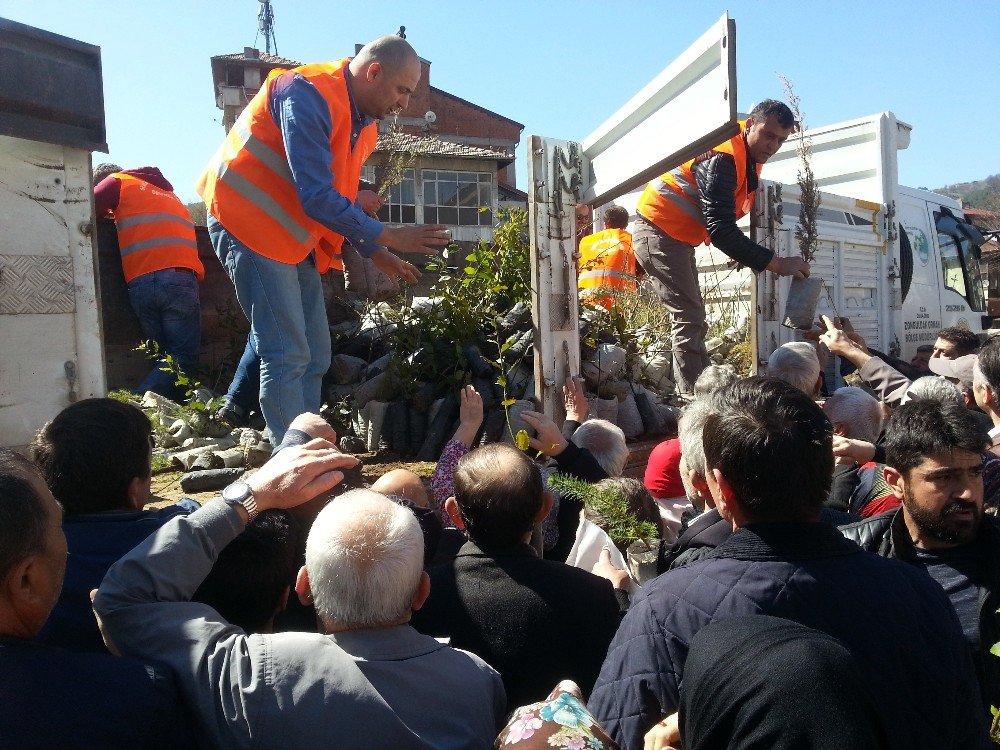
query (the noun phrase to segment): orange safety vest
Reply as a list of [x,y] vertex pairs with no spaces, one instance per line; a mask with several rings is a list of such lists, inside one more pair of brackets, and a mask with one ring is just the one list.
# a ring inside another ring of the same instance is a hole
[[[280,130],[269,111],[270,94],[275,77],[289,71],[277,68],[270,73],[265,83],[235,122],[222,146],[199,179],[197,190],[206,203],[208,212],[247,247],[265,257],[282,263],[297,264],[315,249],[317,266],[321,273],[332,267],[342,268],[339,257],[344,238],[306,215],[298,198]],[[372,123],[363,129],[353,149],[351,145],[352,107],[345,78],[345,69],[351,60],[347,58],[335,62],[302,65],[291,70],[313,83],[328,104],[332,123],[331,140],[333,188],[353,202],[356,198],[362,165],[375,148],[378,138],[377,125]]]
[[148,273],[169,268],[185,268],[194,271],[200,280],[204,280],[205,270],[199,258],[194,226],[187,209],[173,192],[164,190],[138,177],[121,172],[110,175],[120,182],[119,202],[113,212],[116,225],[123,270],[126,282]]
[[[692,246],[709,243],[709,237],[699,199],[698,190],[691,166],[702,157],[698,157],[687,162],[649,183],[640,198],[637,208],[638,213],[673,238]],[[713,148],[712,152],[733,154],[738,179],[735,194],[736,217],[740,218],[750,212],[755,198],[755,191],[748,191],[747,172],[747,153],[744,133],[745,121],[740,121],[740,133],[729,140]],[[763,164],[756,164],[756,171],[759,179]]]
[[[579,251],[580,255],[578,262],[579,278],[578,284],[581,294],[593,296],[598,288],[634,292],[637,288],[635,255],[633,250],[631,234],[626,231],[612,228],[589,235],[581,239]],[[599,295],[592,300],[609,310],[615,299],[610,295]]]

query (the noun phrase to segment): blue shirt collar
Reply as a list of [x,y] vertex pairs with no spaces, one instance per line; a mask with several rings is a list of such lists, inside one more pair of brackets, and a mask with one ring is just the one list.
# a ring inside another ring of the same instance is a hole
[[357,126],[359,129],[367,126],[374,122],[374,118],[361,114],[355,102],[352,84],[352,77],[349,70],[349,65],[343,69],[345,73],[344,77],[351,107],[352,125]]

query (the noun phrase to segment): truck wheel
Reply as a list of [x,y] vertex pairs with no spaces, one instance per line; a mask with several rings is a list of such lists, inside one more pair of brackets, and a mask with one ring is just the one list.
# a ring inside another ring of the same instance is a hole
[[911,245],[906,232],[900,224],[899,229],[899,237],[901,276],[901,280],[902,302],[906,299],[912,282],[913,272],[913,257]]

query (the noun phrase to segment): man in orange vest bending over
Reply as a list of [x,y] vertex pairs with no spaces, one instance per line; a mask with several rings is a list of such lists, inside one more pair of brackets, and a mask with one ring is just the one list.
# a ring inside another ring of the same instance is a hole
[[[130,302],[137,316],[144,338],[156,341],[161,351],[168,353],[184,372],[193,373],[198,364],[201,340],[200,300],[198,282],[204,279],[204,268],[198,257],[195,230],[188,211],[158,168],[149,166],[127,171],[115,164],[100,164],[95,169],[95,213],[99,217],[113,216],[117,228],[119,249]],[[153,391],[174,399],[184,398],[185,393],[175,386],[173,374],[162,370],[158,361],[139,386],[137,392]]]
[[635,255],[633,250],[632,237],[625,229],[629,220],[628,210],[618,206],[612,206],[604,212],[604,230],[584,237],[580,242],[578,266],[579,272],[578,283],[581,296],[589,297],[590,301],[607,309],[614,305],[615,298],[613,294],[604,294],[597,291],[634,292],[637,288]]
[[209,233],[217,254],[235,286],[238,300],[251,323],[251,340],[261,360],[260,405],[273,443],[279,443],[293,418],[304,412],[318,412],[321,401],[321,381],[331,362],[331,341],[319,275],[335,261],[345,238],[385,272],[414,282],[419,275],[415,267],[385,249],[430,254],[449,243],[443,226],[385,227],[356,204],[361,167],[377,143],[377,120],[405,109],[422,73],[418,56],[405,40],[396,36],[383,36],[365,45],[353,59],[300,66],[289,71],[274,70],[233,126],[224,143],[199,180],[198,191],[207,204]]
[[649,183],[639,201],[633,243],[638,264],[649,275],[662,301],[672,314],[673,364],[674,378],[678,394],[692,394],[695,378],[711,363],[704,343],[707,332],[704,303],[699,288],[694,246],[710,243],[739,263],[759,272],[765,269],[782,276],[809,276],[809,265],[800,257],[777,258],[772,251],[751,241],[735,224],[752,209],[762,166],[777,151],[794,129],[794,118],[787,105],[775,100],[766,100],[754,107],[738,135]]

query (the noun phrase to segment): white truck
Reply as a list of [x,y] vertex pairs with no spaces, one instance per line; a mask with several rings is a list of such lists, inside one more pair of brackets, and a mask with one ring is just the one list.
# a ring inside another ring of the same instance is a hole
[[[806,131],[812,142],[812,167],[823,199],[817,216],[820,240],[811,271],[826,281],[817,313],[849,318],[871,347],[910,360],[918,346],[933,343],[940,328],[959,325],[978,333],[989,327],[979,259],[982,234],[964,219],[960,205],[950,197],[898,185],[897,154],[909,146],[911,126],[887,112]],[[572,211],[579,200],[592,205],[599,220],[603,207],[613,202],[633,212],[645,183],[737,133],[735,22],[726,15],[619,111],[580,144],[529,136],[529,210],[535,266],[535,322],[539,333],[535,387],[548,413],[559,414],[558,383],[579,367]],[[801,337],[801,332],[781,326],[790,279],[731,267],[728,257],[709,245],[696,248],[702,288],[711,321],[723,315],[735,329],[748,324],[758,366],[781,344]],[[799,214],[797,176],[800,166],[794,135],[765,166],[753,211],[740,224],[752,239],[785,257],[799,252],[794,236]],[[827,367],[827,383],[842,385],[833,357]]]
[[0,143],[0,400],[0,446],[26,446],[40,426],[76,399],[105,395],[106,385],[95,248],[91,172],[91,151],[106,151],[100,52],[97,47],[0,18]]

